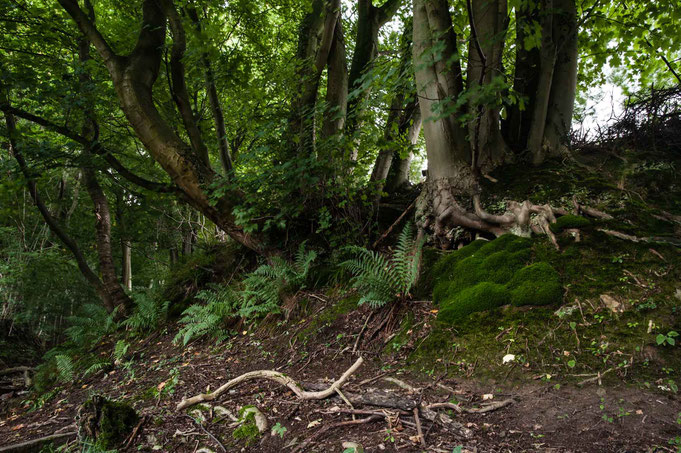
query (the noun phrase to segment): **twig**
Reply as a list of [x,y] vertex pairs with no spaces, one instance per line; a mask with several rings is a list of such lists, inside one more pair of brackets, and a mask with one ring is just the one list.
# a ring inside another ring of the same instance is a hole
[[363,419],[340,422],[330,425],[325,426],[304,441],[295,448],[291,453],[295,453],[299,451],[303,451],[312,441],[329,430],[334,429],[340,427],[352,425],[358,425],[370,423],[376,421],[380,421],[384,419],[384,416],[372,415]]
[[332,383],[330,387],[325,390],[309,392],[304,390],[298,383],[288,376],[276,371],[268,370],[259,370],[246,373],[231,380],[211,393],[201,394],[182,400],[177,406],[176,410],[181,410],[185,408],[206,401],[211,401],[215,399],[223,393],[243,382],[254,379],[263,379],[273,381],[281,384],[292,390],[298,398],[305,400],[319,400],[324,399],[334,394],[336,390],[343,386],[352,374],[360,367],[363,362],[363,358],[359,357],[351,367],[336,381]]
[[188,415],[184,416],[190,419],[203,431],[220,447],[222,451],[226,453],[226,449],[222,443],[211,433],[200,423],[195,419]]
[[67,432],[69,433],[55,434],[11,445],[0,447],[0,453],[17,453],[27,451],[40,451],[41,447],[49,443],[55,445],[59,445],[69,441],[77,436],[77,432]]
[[513,403],[514,399],[510,398],[505,400],[485,404],[479,408],[464,408],[457,404],[447,402],[439,403],[434,403],[427,406],[428,409],[432,409],[443,408],[451,409],[459,413],[464,413],[477,414],[490,412],[507,406]]
[[379,243],[381,243],[393,230],[403,219],[408,213],[415,205],[417,199],[415,199],[405,210],[398,218],[372,245],[372,249],[375,249]]
[[375,311],[372,310],[366,318],[364,324],[359,333],[353,346],[352,352],[353,354],[355,353],[363,335],[364,331],[365,331],[369,321],[375,312]]
[[420,420],[419,415],[419,409],[414,407],[413,411],[416,427],[417,433],[420,443],[423,448],[426,448],[426,444],[422,429]]
[[135,439],[139,432],[142,426],[146,421],[148,417],[147,416],[143,416],[139,421],[135,427],[133,429],[131,433],[128,437],[126,442],[125,443],[125,449],[129,448],[132,444],[133,440]]

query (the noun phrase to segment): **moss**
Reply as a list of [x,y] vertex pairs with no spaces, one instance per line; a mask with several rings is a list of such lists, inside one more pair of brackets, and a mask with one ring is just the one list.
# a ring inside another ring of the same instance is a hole
[[482,282],[472,287],[464,289],[450,299],[445,301],[441,309],[438,314],[438,320],[443,323],[452,324],[474,312],[492,309],[509,303],[511,297],[507,288],[503,285],[496,284],[491,282]]
[[79,412],[80,428],[85,437],[93,439],[102,447],[106,449],[114,448],[120,445],[130,433],[139,420],[137,413],[132,407],[125,403],[110,401],[100,396],[95,396],[81,405]]
[[256,406],[248,405],[241,408],[238,412],[239,418],[241,425],[234,430],[232,434],[233,438],[239,440],[245,440],[247,446],[259,438],[260,434],[255,421],[255,412],[251,410]]
[[570,229],[583,228],[590,225],[591,223],[589,220],[581,216],[573,215],[566,215],[558,218],[555,223],[551,224],[550,229],[555,233],[559,233],[566,229]]
[[439,274],[433,278],[436,283],[433,293],[433,301],[441,306],[439,318],[441,322],[454,322],[476,311],[482,311],[512,302],[517,305],[544,305],[561,301],[562,291],[559,274],[547,262],[540,265],[526,266],[532,259],[533,243],[530,239],[508,234],[489,242],[477,241],[457,251],[444,256],[432,269]]
[[560,281],[560,276],[552,266],[545,262],[539,262],[528,266],[515,273],[512,279],[507,286],[511,292],[511,300],[512,304],[517,306],[530,305],[547,305],[560,303],[562,301],[563,291]]

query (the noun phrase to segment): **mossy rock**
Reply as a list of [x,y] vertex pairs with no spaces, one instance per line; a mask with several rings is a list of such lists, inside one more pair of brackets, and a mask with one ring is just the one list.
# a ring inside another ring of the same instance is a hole
[[511,300],[512,304],[517,306],[532,305],[540,306],[545,305],[557,304],[562,301],[563,291],[560,281],[560,276],[552,266],[545,262],[539,262],[530,265],[515,273],[512,279],[507,286],[511,293]]
[[232,434],[233,438],[237,440],[243,440],[247,446],[256,441],[260,436],[260,431],[258,428],[255,417],[255,406],[251,405],[248,405],[241,408],[238,413],[240,423],[240,426],[235,429]]
[[558,218],[555,223],[550,225],[550,229],[555,233],[559,233],[566,229],[577,229],[587,227],[592,223],[589,220],[581,216],[573,215],[566,215]]
[[78,418],[80,427],[80,431],[84,436],[97,442],[97,444],[106,449],[112,449],[118,447],[127,437],[139,421],[139,417],[135,410],[129,405],[122,402],[111,401],[101,396],[95,395],[89,400],[82,404],[78,412]]
[[448,324],[452,324],[475,312],[487,310],[499,307],[510,303],[511,299],[511,295],[508,289],[503,285],[490,282],[481,282],[472,287],[464,289],[450,299],[443,302],[442,307],[438,314],[438,321]]

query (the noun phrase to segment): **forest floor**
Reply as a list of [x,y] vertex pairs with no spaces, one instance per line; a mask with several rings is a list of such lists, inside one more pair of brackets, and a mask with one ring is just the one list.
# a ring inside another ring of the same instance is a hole
[[[551,379],[505,364],[506,368],[519,372],[495,378],[477,378],[474,364],[461,376],[441,368],[425,374],[410,367],[409,346],[387,358],[382,352],[383,339],[377,339],[352,354],[356,333],[362,329],[366,315],[359,311],[337,314],[321,325],[304,319],[292,330],[274,331],[271,327],[243,333],[228,343],[216,346],[199,342],[184,349],[172,344],[173,328],[143,345],[127,365],[67,386],[41,407],[33,411],[28,404],[3,404],[6,411],[0,421],[0,445],[7,445],[55,433],[73,431],[77,408],[95,393],[133,404],[146,423],[130,447],[119,451],[160,451],[195,452],[204,447],[214,451],[237,451],[270,452],[293,451],[305,441],[310,441],[302,451],[343,452],[342,442],[351,441],[362,445],[366,451],[441,452],[463,451],[494,452],[541,451],[550,452],[607,452],[676,451],[669,442],[681,434],[681,400],[676,394],[603,377],[603,386],[596,379],[584,385],[558,384],[559,375]],[[179,412],[174,408],[184,398],[212,389],[245,372],[261,369],[279,370],[301,382],[328,383],[338,378],[355,360],[361,354],[366,360],[342,390],[359,394],[378,387],[396,396],[430,403],[456,401],[466,408],[480,407],[481,403],[512,399],[512,404],[484,414],[452,414],[456,420],[473,431],[469,440],[422,419],[425,447],[420,444],[411,416],[396,417],[395,411],[365,407],[378,412],[385,410],[386,416],[366,424],[334,427],[337,422],[352,420],[350,415],[340,410],[350,408],[340,400],[300,401],[290,390],[278,384],[256,381],[246,382],[210,404],[198,405],[201,415],[193,411],[196,407]],[[230,420],[221,415],[222,407],[236,415],[240,406],[255,405],[267,417],[270,427],[278,423],[287,431],[253,439],[250,445],[234,438]],[[418,316],[426,321],[433,317],[430,303],[419,304]],[[108,354],[112,344],[100,346],[103,355]],[[317,305],[335,311],[329,301]],[[413,390],[402,389],[399,384],[409,384]],[[313,325],[314,335],[304,334]],[[384,378],[398,378],[397,385]]]
[[[55,433],[74,431],[78,406],[96,394],[131,404],[143,418],[141,429],[123,451],[226,452],[344,452],[343,442],[359,443],[366,451],[435,452],[677,452],[681,447],[681,347],[668,333],[681,330],[681,254],[676,242],[681,235],[681,189],[676,168],[680,162],[661,162],[655,155],[584,155],[574,168],[544,167],[529,174],[522,166],[505,170],[510,183],[498,182],[485,202],[489,210],[504,200],[530,200],[569,208],[573,198],[616,216],[613,220],[594,222],[582,230],[579,243],[568,233],[558,234],[559,252],[544,238],[535,238],[532,259],[548,262],[559,272],[565,291],[562,307],[508,307],[471,315],[468,320],[454,326],[437,323],[438,307],[430,301],[428,288],[405,306],[387,307],[372,314],[368,306],[357,306],[357,297],[340,287],[299,293],[299,306],[288,321],[271,316],[258,324],[240,328],[236,335],[220,344],[203,339],[183,347],[172,342],[180,326],[172,322],[144,339],[133,339],[127,357],[111,368],[54,388],[49,396],[6,393],[0,397],[0,447]],[[439,409],[439,413],[455,420],[453,424],[432,423],[421,416],[417,422],[413,412],[358,404],[353,418],[351,405],[339,398],[304,402],[283,385],[254,379],[243,383],[213,401],[177,411],[180,400],[215,388],[245,372],[263,369],[279,371],[310,388],[337,380],[361,355],[365,361],[341,389],[348,395],[382,394],[420,407],[447,401],[464,410]],[[230,415],[249,405],[257,407],[270,424],[264,434],[238,439]],[[107,338],[93,352],[109,359],[117,338]],[[635,242],[607,235],[606,229],[656,240]],[[465,428],[472,430],[468,439],[460,435]]]

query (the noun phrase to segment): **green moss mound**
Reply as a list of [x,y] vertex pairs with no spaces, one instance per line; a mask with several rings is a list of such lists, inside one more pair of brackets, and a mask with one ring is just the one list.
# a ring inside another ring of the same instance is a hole
[[542,262],[529,265],[533,254],[533,243],[531,239],[508,234],[491,241],[477,240],[459,250],[449,253],[441,258],[432,268],[433,301],[441,306],[438,318],[442,323],[451,324],[474,312],[487,310],[511,303],[518,305],[545,305],[561,302],[562,290],[559,274],[549,264]]
[[591,223],[589,220],[581,216],[573,215],[566,215],[558,218],[556,222],[550,225],[551,230],[555,233],[559,233],[566,229],[572,229],[583,228],[590,225]]
[[492,309],[508,304],[511,300],[511,295],[508,289],[503,285],[496,284],[491,282],[482,282],[461,291],[453,297],[444,303],[438,315],[438,320],[448,324],[452,324],[474,312]]
[[507,286],[511,292],[511,303],[516,306],[533,305],[541,306],[560,303],[562,301],[563,291],[560,281],[560,276],[552,266],[545,262],[539,262],[530,265],[515,273],[515,274]]

